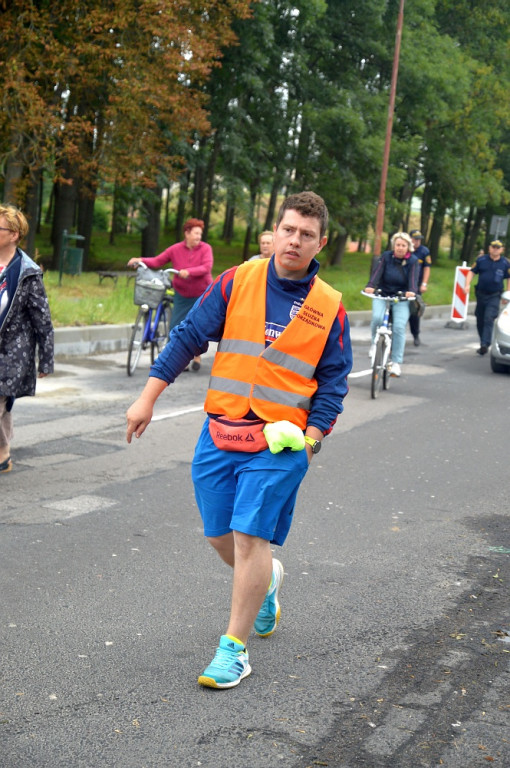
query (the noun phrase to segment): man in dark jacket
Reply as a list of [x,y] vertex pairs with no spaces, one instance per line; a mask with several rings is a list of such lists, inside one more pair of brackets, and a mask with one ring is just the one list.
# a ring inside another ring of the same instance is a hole
[[[423,235],[419,230],[415,229],[410,232],[411,239],[413,244],[413,253],[418,259],[419,268],[418,281],[418,296],[427,291],[431,268],[431,258],[429,249],[423,243]],[[410,314],[409,325],[414,341],[415,347],[420,345],[420,315],[416,312]]]
[[476,306],[475,313],[477,324],[477,329],[480,339],[480,346],[476,353],[483,355],[487,353],[491,342],[493,324],[498,314],[499,310],[501,293],[505,290],[504,282],[506,278],[506,289],[510,290],[510,262],[503,255],[503,242],[494,239],[489,246],[489,253],[478,257],[475,264],[467,274],[464,290],[467,295],[474,275],[478,275],[478,281],[475,289],[476,293]]
[[19,247],[19,243],[28,233],[28,224],[24,214],[12,205],[0,205],[0,474],[9,472],[12,468],[10,449],[13,431],[11,411],[15,398],[35,394],[36,378],[36,346],[38,346],[39,368],[39,378],[53,372],[54,336],[48,302],[42,279],[41,268]]

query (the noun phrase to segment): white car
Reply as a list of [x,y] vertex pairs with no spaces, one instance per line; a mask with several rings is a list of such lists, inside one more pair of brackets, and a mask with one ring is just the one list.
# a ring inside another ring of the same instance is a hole
[[490,351],[490,362],[492,371],[498,373],[503,373],[510,370],[510,291],[504,291],[501,297],[500,311],[498,316],[493,325],[492,337]]

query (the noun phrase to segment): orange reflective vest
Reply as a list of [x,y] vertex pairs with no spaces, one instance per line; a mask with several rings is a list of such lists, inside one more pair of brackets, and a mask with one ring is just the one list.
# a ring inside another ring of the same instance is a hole
[[242,418],[251,410],[268,423],[287,419],[305,430],[312,398],[317,388],[315,370],[323,351],[333,323],[340,306],[341,294],[316,277],[302,306],[278,338],[266,348],[265,340],[266,290],[269,259],[251,261],[240,265],[235,272],[231,296],[227,309],[224,332],[216,353],[204,407],[205,412],[224,415],[232,419]]

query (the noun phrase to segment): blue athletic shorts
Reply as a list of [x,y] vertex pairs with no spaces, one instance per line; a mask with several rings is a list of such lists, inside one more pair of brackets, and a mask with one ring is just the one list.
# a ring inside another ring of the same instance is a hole
[[233,530],[264,539],[281,546],[285,540],[291,525],[297,492],[308,468],[307,450],[293,452],[288,448],[277,454],[272,454],[269,449],[256,453],[224,451],[215,446],[210,435],[207,418],[196,446],[192,467],[192,475],[197,503],[202,517],[205,537],[215,537],[225,535]]

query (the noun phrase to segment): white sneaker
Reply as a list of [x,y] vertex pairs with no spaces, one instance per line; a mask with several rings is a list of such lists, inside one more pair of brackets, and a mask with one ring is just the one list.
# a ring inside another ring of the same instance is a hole
[[397,362],[392,362],[391,369],[391,376],[396,377],[400,377],[401,375],[401,369],[400,364],[396,363]]
[[377,346],[373,343],[372,343],[369,350],[368,355],[369,358],[372,359],[375,357],[376,347]]

